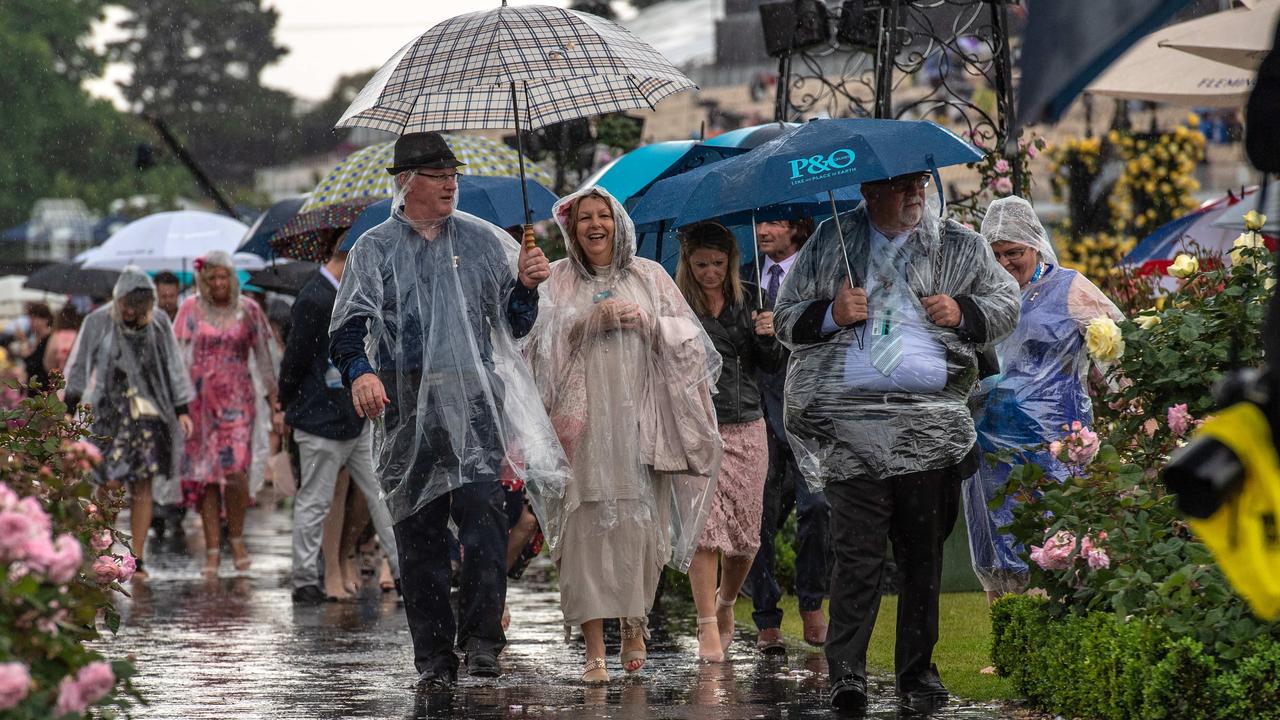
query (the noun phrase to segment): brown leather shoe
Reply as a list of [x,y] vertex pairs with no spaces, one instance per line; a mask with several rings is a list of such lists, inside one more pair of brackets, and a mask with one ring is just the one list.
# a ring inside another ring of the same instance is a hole
[[817,647],[822,647],[826,641],[828,624],[822,610],[814,611],[800,611],[804,628],[804,639],[807,644]]
[[767,656],[785,656],[786,649],[782,639],[782,635],[779,628],[768,628],[759,631],[757,638],[757,649]]

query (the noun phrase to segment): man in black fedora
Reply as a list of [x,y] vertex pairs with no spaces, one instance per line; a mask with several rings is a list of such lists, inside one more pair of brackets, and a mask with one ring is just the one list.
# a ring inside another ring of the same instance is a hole
[[[390,219],[363,234],[350,253],[335,302],[329,354],[349,388],[358,414],[375,420],[375,467],[394,526],[406,609],[421,688],[444,689],[455,683],[459,662],[455,648],[464,652],[470,675],[490,678],[500,673],[497,656],[506,643],[501,623],[506,587],[507,516],[499,477],[517,445],[527,458],[534,451],[519,433],[521,423],[507,421],[506,409],[542,408],[514,341],[530,330],[537,317],[537,286],[549,276],[549,264],[540,249],[520,247],[498,227],[456,210],[460,163],[439,133],[407,133],[396,142],[392,167],[397,189]],[[463,549],[456,620],[450,605],[450,537],[447,523],[452,517]]]

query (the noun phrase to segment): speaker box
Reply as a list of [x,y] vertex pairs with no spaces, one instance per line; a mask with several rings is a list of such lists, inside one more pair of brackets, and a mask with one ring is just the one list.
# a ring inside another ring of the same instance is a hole
[[868,52],[873,52],[878,44],[880,33],[879,22],[882,3],[875,0],[844,0],[837,28],[837,36],[841,41]]
[[819,0],[795,0],[791,2],[767,3],[760,5],[761,23],[765,38],[766,51],[770,56],[779,57],[791,51],[803,49],[826,43],[830,37],[829,12],[825,4]]

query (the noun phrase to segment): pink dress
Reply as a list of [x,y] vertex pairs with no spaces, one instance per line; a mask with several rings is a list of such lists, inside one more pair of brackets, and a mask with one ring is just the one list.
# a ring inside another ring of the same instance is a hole
[[251,353],[270,394],[274,392],[275,377],[267,343],[272,333],[264,314],[254,301],[239,297],[239,307],[234,309],[212,308],[197,297],[190,297],[180,306],[174,325],[176,338],[184,351],[196,396],[189,408],[194,430],[186,440],[181,472],[184,499],[189,506],[197,504],[208,484],[225,485],[227,475],[248,473],[251,464],[256,397],[249,365]]

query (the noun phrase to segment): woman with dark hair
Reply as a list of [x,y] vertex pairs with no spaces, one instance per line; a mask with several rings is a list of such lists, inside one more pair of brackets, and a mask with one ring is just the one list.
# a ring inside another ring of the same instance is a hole
[[183,302],[174,321],[174,332],[185,357],[196,396],[191,404],[193,432],[188,435],[182,461],[183,492],[187,504],[200,509],[206,548],[205,575],[217,575],[220,560],[220,520],[224,510],[236,570],[248,570],[250,559],[243,540],[244,519],[250,501],[249,472],[252,458],[256,399],[250,364],[251,356],[265,388],[268,406],[274,409],[271,422],[277,434],[282,431],[283,419],[276,397],[276,375],[270,351],[272,331],[258,303],[241,296],[238,279],[229,253],[217,250],[196,261],[197,293]]
[[29,388],[28,394],[33,396],[48,390],[48,372],[43,362],[53,329],[54,315],[46,303],[32,303],[27,305],[26,312],[29,321],[26,345],[28,349],[27,353],[23,356],[28,385],[38,385],[39,389]]
[[722,359],[722,369],[713,398],[723,449],[719,477],[709,519],[702,533],[688,574],[699,616],[699,659],[716,663],[725,660],[734,629],[733,606],[759,548],[764,484],[768,468],[768,448],[758,375],[777,371],[785,364],[785,352],[773,337],[772,312],[754,310],[755,288],[745,288],[739,277],[739,252],[737,240],[729,230],[717,222],[701,222],[682,231],[681,251],[675,282],[697,316]]
[[187,407],[195,394],[178,349],[171,324],[164,312],[155,312],[157,290],[148,276],[136,267],[126,267],[115,286],[113,302],[92,312],[86,319],[67,364],[66,403],[71,408],[83,401],[93,408],[92,440],[100,449],[104,460],[94,471],[94,481],[112,490],[127,486],[131,504],[132,549],[137,558],[137,578],[145,577],[143,564],[146,536],[151,522],[154,499],[162,503],[174,503],[180,494],[176,475],[184,438],[192,429]]

